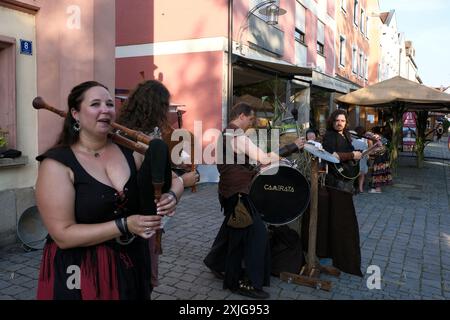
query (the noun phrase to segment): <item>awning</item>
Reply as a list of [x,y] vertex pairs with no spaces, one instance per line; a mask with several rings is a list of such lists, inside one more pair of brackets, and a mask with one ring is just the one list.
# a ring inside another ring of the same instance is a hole
[[312,85],[315,86],[325,88],[329,90],[334,91],[340,93],[349,93],[350,91],[360,89],[356,85],[349,81],[343,78],[337,77],[333,77],[321,72],[313,71],[312,78]]
[[281,77],[292,79],[296,76],[304,76],[311,77],[312,73],[312,68],[300,67],[280,60],[276,61],[265,60],[252,58],[235,54],[233,54],[234,62],[236,64],[244,64],[249,67],[254,68],[260,71],[277,74]]
[[246,67],[254,69],[261,72],[276,74],[280,77],[291,79],[296,78],[300,80],[309,82],[318,87],[325,88],[329,90],[344,93],[346,93],[359,88],[350,82],[321,73],[316,71],[311,68],[297,66],[283,61],[268,57],[250,57],[237,54],[233,54],[234,64],[239,65],[245,65]]

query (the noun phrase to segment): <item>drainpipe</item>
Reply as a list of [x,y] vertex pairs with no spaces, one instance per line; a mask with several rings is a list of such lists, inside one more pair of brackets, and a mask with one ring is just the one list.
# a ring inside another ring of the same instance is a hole
[[232,63],[233,59],[233,0],[229,0],[228,3],[228,54],[227,77],[227,104],[225,112],[222,113],[225,118],[221,122],[226,125],[228,122],[229,112],[233,103],[233,67]]

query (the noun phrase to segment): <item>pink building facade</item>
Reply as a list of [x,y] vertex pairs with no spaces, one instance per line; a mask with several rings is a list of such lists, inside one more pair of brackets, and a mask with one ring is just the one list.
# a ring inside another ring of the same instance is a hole
[[[183,119],[184,127],[193,128],[194,120],[202,120],[206,129],[212,127],[220,127],[222,114],[223,68],[226,57],[224,50],[227,28],[227,1],[156,1],[116,0],[116,88],[125,89],[131,89],[143,79],[157,79],[163,82],[168,88],[172,95],[172,103],[184,104],[186,113]],[[217,12],[213,16],[210,12]]]
[[[344,79],[352,83],[357,87],[364,87],[378,82],[379,77],[380,45],[381,21],[379,17],[379,7],[378,0],[341,0],[337,2],[336,15],[336,20],[337,24],[335,45],[336,49],[336,77]],[[377,125],[380,117],[377,110],[371,107],[349,106],[348,111],[350,118],[351,127],[360,126],[367,130]]]
[[[349,81],[344,77],[336,77],[339,71],[336,65],[337,53],[336,48],[338,23],[336,18],[340,9],[339,1],[329,0],[284,0],[274,1],[287,12],[280,16],[277,25],[267,25],[266,18],[254,8],[264,8],[269,1],[251,0],[200,0],[188,1],[140,0],[116,0],[116,88],[130,90],[143,79],[159,79],[167,86],[172,94],[172,102],[185,105],[183,125],[192,131],[195,121],[202,121],[203,130],[211,128],[221,129],[226,125],[229,106],[238,101],[255,101],[264,96],[278,96],[289,109],[302,107],[300,124],[307,127],[311,122],[315,127],[324,126],[326,116],[335,106],[333,102],[334,93],[345,93],[366,84]],[[232,32],[232,44],[227,40]],[[229,60],[234,64],[230,72]],[[265,82],[270,88],[263,88]]]

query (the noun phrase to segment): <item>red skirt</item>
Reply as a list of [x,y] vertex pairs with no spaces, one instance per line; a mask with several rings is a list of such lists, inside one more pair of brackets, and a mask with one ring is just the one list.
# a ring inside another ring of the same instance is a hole
[[44,248],[39,277],[37,295],[37,300],[98,300],[149,299],[151,291],[150,275],[151,271],[148,241],[137,237],[131,244],[124,246],[110,242],[89,247],[84,247],[61,250],[52,239],[48,241]]

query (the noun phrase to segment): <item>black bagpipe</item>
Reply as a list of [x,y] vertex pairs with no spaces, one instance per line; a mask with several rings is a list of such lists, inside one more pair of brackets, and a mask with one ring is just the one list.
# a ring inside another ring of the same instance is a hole
[[[159,200],[162,194],[167,192],[171,186],[172,176],[169,149],[166,143],[156,134],[152,136],[145,135],[144,133],[130,129],[114,122],[110,124],[114,130],[107,135],[116,143],[144,155],[144,160],[137,174],[137,181],[139,193],[139,214],[148,215],[152,215],[156,214],[156,204],[154,200]],[[55,113],[64,118],[66,117],[66,112],[55,108],[49,105],[40,97],[36,97],[33,101],[32,104],[35,109],[45,109]],[[133,235],[127,236],[125,235],[116,240],[122,244],[128,244],[134,239]],[[161,238],[162,230],[156,233],[157,239],[157,247],[161,252]],[[132,140],[126,137],[130,137]]]

